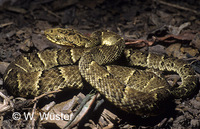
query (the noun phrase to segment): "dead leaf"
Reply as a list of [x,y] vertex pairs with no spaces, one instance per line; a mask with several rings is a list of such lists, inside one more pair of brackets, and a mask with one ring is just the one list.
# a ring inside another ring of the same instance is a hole
[[158,45],[160,44],[154,46],[150,46],[149,48],[149,52],[161,53],[162,54],[167,53],[165,51],[165,47],[162,45]]
[[50,103],[45,105],[41,110],[45,112],[48,112],[56,103],[53,101],[51,102]]
[[42,117],[39,119],[42,120],[42,124],[50,123],[54,123],[55,124],[59,127],[62,128],[67,124],[70,119],[71,115],[70,117],[70,114],[66,114],[62,112],[61,111],[62,108],[70,103],[71,100],[67,100],[69,101],[65,101],[55,105],[55,106],[52,107],[50,111],[42,113]]
[[6,70],[9,65],[9,63],[5,62],[0,62],[0,73],[3,75],[4,74]]
[[190,25],[192,24],[189,22],[187,22],[182,24],[178,27],[177,27],[169,25],[169,27],[168,27],[170,31],[171,34],[175,35],[179,35],[183,29],[189,26]]
[[47,39],[45,39],[47,38],[39,34],[32,34],[32,41],[35,47],[40,51],[41,51],[47,48],[54,48],[58,45],[56,45],[52,43]]
[[184,54],[180,51],[181,45],[180,43],[175,43],[177,44],[173,44],[166,48],[166,54],[169,56],[171,56],[179,58],[183,58],[184,56]]
[[196,48],[200,50],[200,31],[199,34],[198,32],[192,40],[191,44],[195,46]]
[[195,49],[191,47],[181,47],[180,49],[182,53],[187,53],[192,56],[194,57],[195,55],[199,54],[199,53],[198,49]]

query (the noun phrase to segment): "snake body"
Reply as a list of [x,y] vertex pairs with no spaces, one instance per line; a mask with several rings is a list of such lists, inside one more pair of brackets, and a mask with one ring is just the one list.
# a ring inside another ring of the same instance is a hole
[[[73,48],[69,48],[45,50],[40,52],[26,54],[18,56],[8,67],[4,76],[4,85],[13,95],[27,97],[36,96],[49,91],[68,88],[74,88],[79,89],[83,87],[82,79],[84,79],[91,84],[91,86],[101,93],[108,100],[116,106],[123,110],[137,115],[148,116],[158,114],[161,106],[164,103],[173,96],[177,98],[181,98],[186,97],[192,94],[196,88],[197,78],[195,77],[195,73],[191,66],[182,60],[167,57],[163,55],[159,55],[150,53],[142,53],[142,52],[130,49],[125,49],[124,41],[122,37],[113,32],[107,31],[95,31],[89,38],[72,29],[65,29],[57,28],[45,31],[47,38],[53,42],[63,45],[73,46]],[[133,66],[139,66],[166,71],[173,71],[178,73],[182,80],[182,84],[177,87],[171,87],[164,78],[158,76],[152,72],[131,68]],[[125,55],[126,59],[129,63],[129,67],[113,65],[107,65],[121,59],[121,55]],[[80,46],[84,46],[84,48],[80,48]]]

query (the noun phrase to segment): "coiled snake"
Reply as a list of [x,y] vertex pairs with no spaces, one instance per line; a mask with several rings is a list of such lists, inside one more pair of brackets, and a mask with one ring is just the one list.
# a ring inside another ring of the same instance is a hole
[[[67,88],[75,88],[79,89],[83,87],[82,77],[88,82],[108,100],[116,106],[125,111],[139,115],[144,115],[149,116],[157,114],[161,104],[168,100],[172,96],[179,98],[186,97],[193,93],[196,87],[197,80],[194,71],[190,65],[181,60],[173,58],[169,58],[164,55],[160,55],[149,53],[142,53],[142,52],[130,49],[125,49],[124,40],[116,33],[108,31],[94,31],[89,38],[72,29],[66,29],[56,28],[54,29],[45,30],[46,37],[53,42],[58,44],[72,46],[72,48],[67,48],[46,50],[39,52],[26,54],[18,56],[8,67],[4,76],[4,85],[13,95],[27,97],[36,96],[49,91]],[[177,87],[171,87],[164,78],[158,76],[151,72],[132,68],[130,66],[137,66],[146,67],[152,69],[157,69],[163,71],[173,71],[178,73],[182,80],[182,84]],[[113,65],[109,65],[117,60],[120,61],[121,55],[125,55],[127,61],[129,62],[129,67]]]

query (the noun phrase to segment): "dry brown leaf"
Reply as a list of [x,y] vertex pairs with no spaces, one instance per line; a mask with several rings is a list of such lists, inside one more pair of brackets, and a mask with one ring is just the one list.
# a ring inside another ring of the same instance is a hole
[[169,56],[177,57],[178,58],[182,58],[186,56],[180,51],[181,45],[182,44],[177,43],[176,44],[172,44],[168,47],[164,50],[166,50],[166,54]]
[[181,47],[180,49],[182,53],[187,53],[192,56],[194,57],[195,55],[199,54],[199,53],[198,49],[195,49],[191,47]]
[[0,62],[0,72],[2,75],[6,72],[5,71],[9,65],[11,63],[4,62]]

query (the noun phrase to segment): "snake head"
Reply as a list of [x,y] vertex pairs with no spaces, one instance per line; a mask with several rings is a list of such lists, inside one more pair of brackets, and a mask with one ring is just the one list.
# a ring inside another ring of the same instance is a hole
[[54,43],[59,45],[70,46],[75,46],[72,41],[74,40],[69,38],[70,34],[72,35],[74,32],[74,30],[70,29],[54,28],[52,29],[48,29],[44,31],[44,35],[45,34],[47,39]]
[[44,31],[44,35],[45,34],[47,39],[56,44],[61,45],[73,47],[85,47],[87,48],[97,46],[100,42],[99,38],[97,37],[89,37],[85,36],[77,31],[73,29],[67,28],[66,29],[62,28],[55,28],[51,29],[48,29]]

